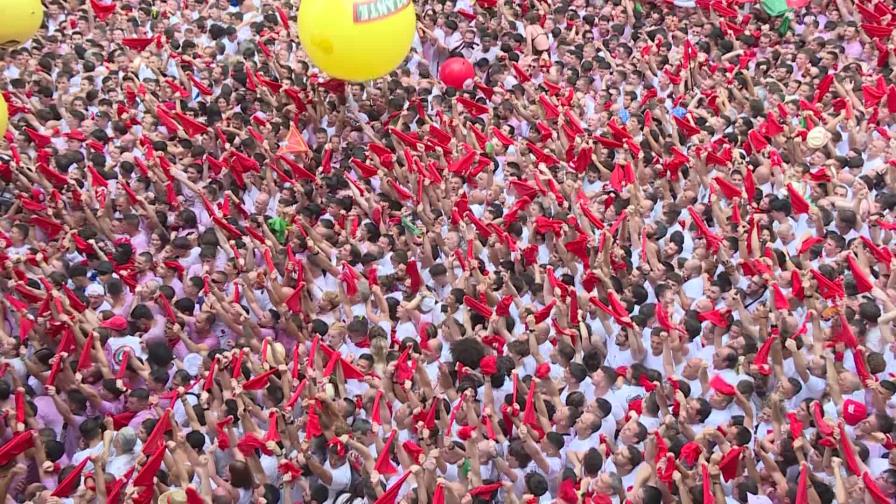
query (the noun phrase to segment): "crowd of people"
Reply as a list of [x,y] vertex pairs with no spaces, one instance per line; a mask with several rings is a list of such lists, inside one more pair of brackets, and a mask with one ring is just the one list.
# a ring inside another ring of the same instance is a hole
[[[576,504],[810,504],[893,503],[896,496],[896,375],[894,237],[896,226],[896,7],[888,0],[417,0],[417,34],[406,61],[390,75],[365,83],[341,82],[318,71],[297,42],[297,2],[261,0],[45,0],[44,26],[28,43],[0,49],[0,87],[9,107],[9,129],[0,143],[0,408],[0,492],[7,502],[55,503]],[[450,56],[469,59],[476,75],[459,90],[440,83],[439,68]]]

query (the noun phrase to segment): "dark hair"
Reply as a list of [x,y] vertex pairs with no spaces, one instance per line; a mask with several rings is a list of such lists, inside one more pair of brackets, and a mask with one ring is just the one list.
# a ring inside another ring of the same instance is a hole
[[548,484],[546,479],[542,474],[535,472],[528,472],[524,478],[525,484],[528,492],[536,497],[540,497],[544,495],[548,492]]
[[236,488],[248,490],[251,490],[254,485],[254,481],[251,469],[249,467],[244,461],[232,461],[229,466],[230,480],[231,485]]

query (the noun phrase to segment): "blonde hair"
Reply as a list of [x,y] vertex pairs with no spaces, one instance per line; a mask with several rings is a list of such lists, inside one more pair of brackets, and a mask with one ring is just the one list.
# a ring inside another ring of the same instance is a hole
[[378,374],[384,374],[387,364],[386,359],[389,349],[389,342],[387,338],[372,338],[370,342],[370,352],[374,359],[374,366]]
[[333,305],[334,307],[339,305],[340,297],[338,292],[330,291],[325,291],[321,296],[321,301],[325,301]]

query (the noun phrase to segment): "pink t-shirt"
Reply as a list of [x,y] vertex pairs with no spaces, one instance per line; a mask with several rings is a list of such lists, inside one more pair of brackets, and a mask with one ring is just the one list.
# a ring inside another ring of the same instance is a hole
[[142,422],[146,420],[146,419],[155,418],[154,411],[150,408],[137,413],[131,420],[128,424],[128,427],[132,428],[135,432],[139,432]]

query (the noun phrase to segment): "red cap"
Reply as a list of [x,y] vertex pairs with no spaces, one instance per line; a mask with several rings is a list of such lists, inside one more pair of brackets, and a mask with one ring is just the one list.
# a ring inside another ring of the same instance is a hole
[[851,399],[846,399],[843,404],[843,408],[842,415],[844,420],[848,425],[853,426],[857,425],[860,422],[868,417],[868,410],[865,404]]
[[123,331],[127,329],[128,325],[127,319],[120,315],[116,315],[99,324],[101,328],[111,329],[115,331]]

